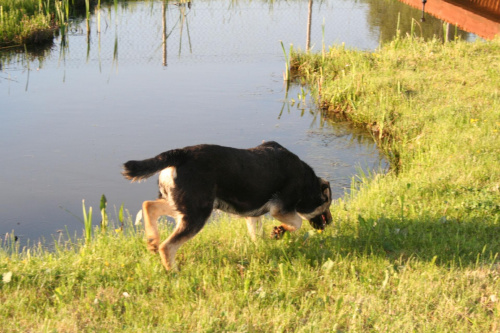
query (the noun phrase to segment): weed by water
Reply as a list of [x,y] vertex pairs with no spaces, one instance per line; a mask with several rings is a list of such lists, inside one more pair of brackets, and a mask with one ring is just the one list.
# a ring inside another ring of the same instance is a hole
[[85,240],[87,244],[88,243],[91,242],[92,238],[92,228],[93,230],[92,221],[92,207],[89,207],[88,213],[86,209],[84,199],[82,202],[83,215],[84,229]]
[[280,41],[285,60],[285,71],[283,74],[283,79],[288,83],[290,80],[290,58],[293,49],[293,45],[291,43],[290,47],[290,51],[287,55],[284,45],[282,41]]
[[107,200],[104,194],[101,197],[100,203],[101,223],[101,228],[104,232],[107,230],[109,221],[107,211],[106,209],[107,205]]

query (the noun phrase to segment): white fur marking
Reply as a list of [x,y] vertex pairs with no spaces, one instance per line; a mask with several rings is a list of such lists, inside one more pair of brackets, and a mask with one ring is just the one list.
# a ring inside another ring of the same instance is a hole
[[[160,172],[159,179],[159,188],[162,195],[163,199],[165,199],[170,207],[176,207],[173,197],[172,192],[175,187],[175,180],[177,176],[176,167],[169,167],[164,169]],[[171,216],[175,219],[177,219],[177,213],[176,216]]]
[[175,167],[169,167],[164,169],[160,172],[159,179],[160,183],[167,185],[173,186],[174,184],[174,180],[175,180],[177,176],[176,169]]

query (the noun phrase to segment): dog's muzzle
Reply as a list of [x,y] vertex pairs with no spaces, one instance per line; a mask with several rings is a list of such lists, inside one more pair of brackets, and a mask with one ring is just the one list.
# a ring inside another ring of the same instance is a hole
[[313,228],[320,230],[324,230],[326,226],[332,222],[332,218],[331,214],[329,210],[326,211],[321,214],[316,216],[309,220],[310,223]]

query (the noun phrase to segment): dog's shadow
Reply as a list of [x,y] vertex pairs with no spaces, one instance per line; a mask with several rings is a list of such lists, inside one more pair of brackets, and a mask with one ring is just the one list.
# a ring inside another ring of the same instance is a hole
[[[306,225],[294,234],[286,233],[282,239],[272,239],[270,234],[277,221],[265,217],[263,237],[256,242],[251,242],[243,219],[235,218],[228,222],[223,216],[221,222],[217,216],[210,222],[200,234],[199,239],[191,241],[188,246],[195,246],[194,257],[189,259],[181,252],[182,261],[199,262],[201,256],[206,257],[205,262],[210,262],[217,266],[231,263],[246,266],[250,265],[254,260],[260,264],[306,262],[312,269],[321,267],[329,261],[351,257],[381,259],[395,264],[409,261],[431,262],[443,267],[475,267],[479,264],[490,265],[499,261],[500,245],[500,226],[492,222],[488,223],[482,219],[458,220],[428,217],[422,217],[418,219],[379,218],[375,219],[358,216],[356,222],[335,221],[333,225],[328,226],[325,231],[319,232]],[[169,219],[163,235],[168,235],[175,226]],[[244,243],[244,250],[237,248]]]
[[338,221],[322,233],[318,233],[308,228],[277,242],[282,242],[277,246],[268,248],[271,257],[292,260],[303,257],[311,266],[321,266],[326,262],[335,258],[352,256],[381,258],[393,262],[404,262],[411,259],[423,262],[431,262],[444,267],[477,267],[477,265],[491,265],[499,261],[500,245],[500,225],[486,222],[482,219],[474,219],[459,221],[451,219],[426,217],[417,220],[381,218],[375,219],[368,219],[358,216],[357,223],[351,224],[343,223]]

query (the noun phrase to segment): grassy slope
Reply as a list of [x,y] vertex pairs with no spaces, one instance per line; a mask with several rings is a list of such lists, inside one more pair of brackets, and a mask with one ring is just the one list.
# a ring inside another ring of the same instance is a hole
[[[484,332],[500,330],[500,268],[498,254],[500,250],[499,201],[499,131],[500,43],[441,43],[400,39],[372,54],[335,48],[324,55],[295,56],[296,63],[314,88],[321,82],[321,100],[332,110],[344,110],[352,121],[368,125],[381,140],[381,145],[398,166],[398,175],[359,176],[355,192],[331,206],[336,225],[319,234],[306,225],[300,232],[280,241],[263,240],[254,245],[247,237],[244,220],[224,216],[211,224],[178,251],[181,272],[165,274],[158,258],[146,252],[142,234],[129,227],[122,233],[97,234],[92,243],[63,246],[55,252],[33,251],[15,255],[0,250],[0,272],[7,281],[0,284],[0,331],[177,331],[263,331],[393,331]],[[266,235],[274,223],[267,221]]]
[[[364,222],[374,225],[377,219],[387,220],[406,231],[424,226],[447,230],[456,227],[463,231],[464,243],[470,237],[476,245],[498,253],[499,240],[484,238],[483,244],[477,244],[486,234],[499,233],[500,201],[500,71],[500,39],[489,43],[479,42],[471,44],[463,42],[450,43],[428,42],[407,38],[396,40],[375,53],[367,53],[335,48],[324,55],[296,56],[299,72],[307,77],[311,86],[322,86],[314,91],[321,94],[320,101],[330,112],[344,112],[349,119],[370,129],[391,160],[394,170],[385,176],[362,177],[355,198],[338,202],[338,207],[347,208],[338,216],[343,220],[365,220],[365,215],[372,220]],[[428,253],[427,256],[440,255],[444,261],[453,260],[455,255],[465,256],[464,250],[470,250],[471,261],[477,252],[477,248],[466,248],[455,252]],[[426,253],[435,241],[431,240],[421,251]]]

